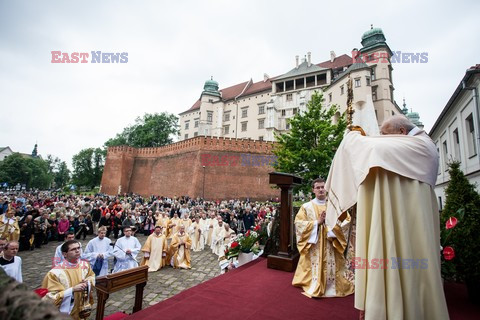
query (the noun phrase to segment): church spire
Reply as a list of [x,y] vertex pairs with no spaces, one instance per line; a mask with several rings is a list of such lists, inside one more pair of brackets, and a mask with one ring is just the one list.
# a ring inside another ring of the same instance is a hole
[[38,147],[37,143],[36,143],[33,150],[31,154],[32,157],[37,158],[38,156],[38,150],[37,146]]

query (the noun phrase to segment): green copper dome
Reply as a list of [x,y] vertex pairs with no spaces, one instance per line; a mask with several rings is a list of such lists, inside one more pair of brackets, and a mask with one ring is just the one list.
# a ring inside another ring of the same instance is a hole
[[377,44],[385,43],[386,39],[383,32],[381,28],[373,28],[373,24],[371,28],[371,29],[367,31],[362,35],[362,39],[361,43],[364,48],[367,47],[373,46]]
[[213,76],[210,80],[205,81],[203,93],[201,94],[206,94],[216,96],[220,96],[219,87],[219,85],[217,81],[213,80]]
[[420,117],[418,112],[413,112],[413,110],[412,109],[409,113],[408,110],[408,108],[406,106],[405,99],[403,99],[403,106],[402,113],[415,125],[421,129],[423,129],[424,125],[423,124],[420,120]]

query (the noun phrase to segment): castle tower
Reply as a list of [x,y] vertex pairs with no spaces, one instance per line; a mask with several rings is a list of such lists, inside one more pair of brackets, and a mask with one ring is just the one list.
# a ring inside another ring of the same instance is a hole
[[358,52],[357,60],[366,63],[371,69],[371,76],[370,81],[372,89],[372,98],[378,122],[380,124],[394,114],[399,114],[401,110],[395,105],[394,98],[394,90],[392,76],[393,68],[391,64],[391,60],[392,52],[387,43],[382,29],[373,27],[373,24],[370,30],[366,31],[362,36],[361,41],[362,47]]
[[[200,114],[199,121],[198,135],[209,136],[223,136],[221,131],[222,127],[223,109],[223,103],[221,103],[221,92],[219,92],[219,85],[217,81],[213,80],[213,76],[211,79],[205,82],[203,91],[200,98],[201,102],[201,110]],[[214,119],[214,113],[216,116]]]

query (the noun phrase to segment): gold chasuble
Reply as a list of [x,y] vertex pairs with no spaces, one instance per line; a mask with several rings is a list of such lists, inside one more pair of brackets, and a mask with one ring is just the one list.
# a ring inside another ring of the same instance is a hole
[[[87,261],[79,260],[78,264],[71,264],[66,262],[50,270],[46,275],[42,283],[42,288],[46,288],[48,292],[43,298],[43,300],[48,300],[53,302],[58,307],[60,312],[68,314],[74,319],[81,319],[79,315],[82,306],[88,303],[93,306],[94,301],[92,291],[95,284],[95,275]],[[82,292],[72,292],[72,288],[84,280],[88,282],[88,301],[84,301],[83,297],[84,293]]]
[[141,251],[145,252],[140,265],[148,265],[149,267],[148,272],[153,272],[157,271],[161,268],[166,265],[166,255],[168,246],[166,237],[162,234],[158,235],[158,237],[154,231],[147,239]]
[[184,232],[185,233],[177,233],[172,239],[170,246],[170,255],[171,266],[175,268],[191,269],[190,249],[192,245],[192,241],[188,234]]
[[350,263],[354,250],[352,235],[346,260],[343,255],[346,245],[346,238],[350,224],[349,217],[344,216],[339,218],[339,224],[329,234],[327,239],[327,228],[323,225],[317,226],[317,222],[322,212],[326,210],[325,203],[315,199],[301,206],[295,218],[295,225],[297,244],[300,255],[299,262],[292,283],[295,286],[303,288],[305,295],[309,297],[338,297],[350,295],[354,292],[354,275],[350,268]]
[[20,236],[20,230],[18,222],[18,217],[15,217],[15,211],[9,206],[8,212],[0,216],[0,236],[5,238],[8,241],[18,241]]

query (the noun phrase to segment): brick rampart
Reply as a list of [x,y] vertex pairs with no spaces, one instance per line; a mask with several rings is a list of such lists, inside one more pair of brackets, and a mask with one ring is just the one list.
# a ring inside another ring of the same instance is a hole
[[136,148],[124,146],[109,147],[102,179],[102,192],[112,195],[120,193],[132,192],[146,196],[154,195],[173,196],[188,195],[192,197],[203,196],[207,199],[215,199],[248,198],[261,200],[279,197],[279,191],[268,184],[268,173],[274,171],[271,165],[274,160],[272,152],[275,143],[262,141],[209,137],[196,137],[166,146],[155,148]]

